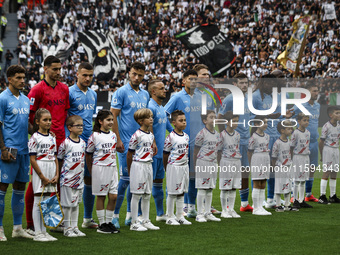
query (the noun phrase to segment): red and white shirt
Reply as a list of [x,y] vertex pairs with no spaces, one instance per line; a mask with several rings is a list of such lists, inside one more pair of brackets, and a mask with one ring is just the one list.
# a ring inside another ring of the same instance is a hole
[[248,148],[249,151],[253,151],[255,153],[269,152],[269,143],[270,137],[269,135],[265,133],[262,136],[255,132],[249,139]]
[[56,139],[50,134],[45,135],[38,132],[35,132],[31,137],[28,144],[29,150],[29,154],[32,155],[36,155],[36,159],[38,160],[47,161],[54,161],[56,157],[54,156],[57,154]]
[[221,139],[220,137],[221,141],[220,145],[219,150],[222,150],[222,157],[225,158],[230,158],[241,159],[242,157],[241,153],[240,152],[240,135],[235,129],[233,134],[228,133],[225,129],[220,133]]
[[88,144],[86,149],[86,153],[93,154],[93,165],[110,166],[116,166],[116,147],[117,141],[116,134],[111,131],[110,131],[106,133],[102,131],[100,132],[95,132],[90,136],[88,140]]
[[197,158],[205,161],[212,162],[217,162],[217,152],[219,147],[220,139],[220,134],[216,131],[214,131],[214,133],[210,132],[207,128],[203,128],[197,135],[195,139],[195,146],[197,146],[201,147],[197,155]]
[[188,164],[189,139],[189,137],[185,132],[181,135],[177,134],[174,130],[168,136],[165,141],[163,152],[168,153],[170,153],[168,160],[168,164],[177,165],[184,165]]
[[150,132],[145,132],[139,129],[132,135],[132,136],[129,143],[129,151],[134,152],[135,152],[133,156],[133,161],[146,162],[152,162],[153,152],[152,146],[154,139],[154,135]]
[[286,141],[284,141],[279,138],[275,142],[272,149],[272,158],[276,158],[277,159],[276,164],[278,166],[289,166],[292,164],[290,148],[290,143],[289,139]]
[[61,171],[60,178],[60,185],[70,187],[74,189],[82,189],[84,185],[83,181],[84,177],[85,157],[85,151],[86,145],[84,141],[80,138],[79,142],[74,141],[68,137],[62,142],[59,148],[57,158],[64,161]]
[[326,122],[323,127],[322,127],[320,139],[323,139],[326,146],[328,146],[334,148],[339,148],[340,130],[340,125],[338,121],[336,126],[332,125],[328,120],[327,124]]
[[304,132],[298,129],[295,129],[291,137],[291,147],[294,147],[293,154],[296,155],[309,155],[310,153],[309,144],[310,146],[310,133],[306,128]]
[[68,86],[58,81],[54,88],[49,85],[44,79],[33,87],[29,92],[28,97],[30,100],[30,122],[33,123],[34,116],[36,111],[40,108],[45,108],[51,112],[52,120],[51,131],[55,133],[56,137],[57,145],[58,147],[65,138],[65,121],[67,117],[67,111],[70,107],[69,100],[69,91]]

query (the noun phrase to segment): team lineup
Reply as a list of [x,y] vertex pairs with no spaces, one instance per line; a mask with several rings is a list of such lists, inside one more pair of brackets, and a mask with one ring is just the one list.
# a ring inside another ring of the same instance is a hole
[[[196,222],[219,221],[223,218],[241,218],[235,210],[236,189],[240,192],[241,202],[240,211],[264,216],[273,214],[265,209],[274,208],[276,212],[297,211],[302,208],[313,208],[308,202],[318,202],[322,204],[340,203],[336,195],[336,179],[339,168],[340,106],[329,106],[327,110],[329,121],[322,127],[320,139],[318,133],[320,106],[317,102],[319,87],[315,84],[306,85],[312,97],[303,105],[312,115],[305,115],[296,105],[288,110],[285,116],[281,115],[279,102],[275,112],[267,116],[253,116],[247,106],[249,81],[244,73],[235,74],[233,82],[244,94],[245,110],[243,115],[234,115],[233,110],[233,98],[231,94],[225,97],[219,110],[214,108],[213,99],[208,97],[206,114],[201,115],[201,101],[206,92],[192,86],[194,78],[209,78],[210,74],[207,66],[199,64],[183,73],[183,89],[173,95],[163,107],[166,96],[165,86],[160,79],[149,80],[148,91],[139,88],[145,73],[145,65],[139,62],[132,63],[129,73],[129,82],[115,92],[112,97],[110,110],[99,110],[92,126],[93,117],[96,113],[97,95],[90,87],[93,77],[93,66],[88,63],[80,64],[77,73],[77,83],[69,88],[59,81],[61,66],[60,59],[49,55],[44,61],[45,78],[32,89],[27,97],[19,91],[23,89],[26,69],[19,65],[10,66],[7,71],[9,86],[0,96],[0,146],[1,152],[0,171],[0,241],[6,241],[2,222],[5,210],[5,194],[10,183],[13,187],[12,198],[13,229],[12,237],[21,237],[43,242],[58,240],[47,232],[39,208],[40,197],[47,199],[52,193],[59,192],[64,215],[63,225],[58,229],[67,237],[81,237],[87,235],[78,229],[79,203],[84,202],[83,228],[92,228],[103,234],[120,233],[119,217],[120,211],[126,193],[127,211],[124,224],[134,231],[160,230],[149,218],[151,194],[154,198],[156,210],[156,221],[163,221],[170,225],[192,225],[186,218],[195,218]],[[271,108],[273,101],[271,94],[273,87],[283,88],[281,71],[275,70],[270,74],[264,75],[253,95],[254,109],[265,110]],[[315,198],[312,193],[314,172],[320,169],[318,155],[320,151],[322,177],[320,185],[320,199]],[[220,189],[221,213],[212,204],[213,190],[218,184]],[[27,229],[22,229],[22,217],[26,206]],[[249,177],[252,182],[252,207],[249,203]],[[94,221],[92,212],[95,205],[99,225]],[[215,125],[215,119],[226,119],[226,124]],[[236,123],[252,121],[252,128]],[[325,197],[329,178],[330,198]],[[166,196],[163,190],[163,180],[166,176]],[[298,126],[294,128],[290,119],[294,119]],[[162,205],[166,197],[166,211]],[[267,183],[267,199],[264,193]],[[108,200],[105,208],[106,196]]]

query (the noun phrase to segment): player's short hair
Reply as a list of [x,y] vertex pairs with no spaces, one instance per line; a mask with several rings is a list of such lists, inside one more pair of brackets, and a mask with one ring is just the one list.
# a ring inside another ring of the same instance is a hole
[[177,120],[178,116],[185,115],[185,113],[183,111],[179,110],[175,110],[175,111],[171,113],[171,122],[173,122]]
[[228,122],[229,121],[234,118],[238,117],[239,119],[239,115],[234,114],[233,111],[227,111],[224,116],[224,120],[225,118]]
[[183,73],[183,79],[184,79],[191,75],[198,76],[197,72],[195,70],[191,69],[188,70]]
[[296,118],[298,122],[299,121],[302,120],[304,118],[308,118],[309,119],[310,118],[309,115],[303,114],[305,113],[300,112],[297,116]]
[[198,73],[200,70],[205,69],[209,70],[208,66],[207,66],[203,64],[196,64],[195,66],[194,64],[193,70],[194,70]]
[[6,72],[7,78],[15,76],[15,74],[20,73],[20,74],[22,73],[26,73],[26,69],[23,66],[19,65],[11,65],[7,70]]
[[145,65],[142,63],[138,61],[135,62],[131,64],[131,70],[132,68],[136,70],[140,70],[145,71]]
[[36,122],[38,120],[40,120],[43,114],[48,114],[52,115],[51,114],[47,109],[43,108],[39,108],[35,113],[33,123],[33,132],[37,132],[39,129],[39,127]]
[[153,79],[149,81],[148,86],[148,91],[150,94],[150,96],[152,91],[155,87],[156,83],[161,82],[163,82],[159,79]]
[[[291,127],[292,123],[292,122],[288,120],[284,120],[281,122],[282,121],[278,122],[277,127],[278,132],[281,134],[282,134],[282,130],[286,128],[290,128],[286,126],[290,125]],[[282,122],[285,124],[283,125],[287,125],[285,126],[287,127],[283,126]]]
[[[267,117],[268,116],[260,115],[256,115],[254,118],[254,120],[260,120],[264,121]],[[263,123],[260,121],[251,121],[252,123],[252,125],[259,125]],[[251,127],[251,134],[249,135],[253,135],[253,133],[255,133],[258,127]]]
[[83,121],[82,117],[78,115],[71,115],[73,116],[69,116],[66,120],[66,127],[68,128],[70,126],[74,125],[75,122],[79,120],[82,120]]
[[134,118],[137,123],[140,124],[139,121],[148,118],[153,115],[151,110],[147,108],[140,108],[142,109],[138,109],[134,114]]
[[82,70],[80,69],[92,70],[94,69],[93,65],[91,63],[87,62],[84,62],[80,64],[78,68],[78,71]]
[[44,68],[45,66],[47,67],[51,66],[54,63],[61,63],[60,59],[52,55],[48,56],[44,59]]
[[329,106],[327,110],[327,113],[330,118],[330,114],[334,113],[334,111],[336,111],[340,110],[340,106]]
[[233,75],[233,79],[247,79],[248,81],[248,78],[246,74],[242,73],[237,73],[234,77]]
[[100,132],[101,124],[100,125],[99,120],[102,121],[107,118],[107,117],[111,115],[112,116],[113,116],[112,112],[106,109],[104,109],[100,110],[97,114],[97,118],[96,116],[95,121],[93,128],[93,132]]
[[207,113],[206,114],[202,114],[201,117],[202,122],[205,120],[207,120],[208,115],[212,113],[216,113],[215,112],[214,110],[207,110]]

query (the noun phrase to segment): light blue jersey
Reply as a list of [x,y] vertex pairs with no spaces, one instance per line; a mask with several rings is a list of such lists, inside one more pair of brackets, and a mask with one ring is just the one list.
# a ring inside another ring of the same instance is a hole
[[[170,125],[167,120],[167,116],[163,106],[158,104],[155,100],[151,98],[149,102],[148,108],[152,111],[153,115],[153,132],[158,150],[158,153],[153,157],[155,158],[162,159],[163,157],[163,150],[167,125]],[[167,127],[170,128],[172,127]]]
[[[181,91],[172,96],[167,104],[166,103],[165,110],[169,116],[173,111],[177,110],[181,110],[185,113],[187,124],[186,129],[183,131],[189,135],[190,139],[190,145],[194,144],[196,134],[205,127],[201,119],[202,107],[202,95],[206,93],[199,90],[200,89],[195,89],[194,94],[191,96],[186,92],[184,88]],[[207,110],[214,110],[213,100],[207,94]],[[168,131],[170,132],[173,130],[167,127]]]
[[149,97],[149,93],[141,88],[137,93],[131,86],[129,82],[127,84],[120,88],[113,94],[111,104],[111,108],[121,110],[118,118],[118,122],[120,138],[124,144],[126,150],[127,150],[127,146],[125,146],[125,143],[129,143],[131,137],[136,131],[140,127],[133,117],[134,113],[139,109],[148,107]]
[[6,147],[16,148],[18,150],[18,154],[28,154],[28,121],[30,109],[30,100],[23,94],[21,92],[18,98],[13,95],[11,91],[8,88],[0,94],[0,119],[2,131],[4,142]]
[[[70,107],[68,110],[68,116],[74,115],[78,115],[83,118],[84,129],[82,134],[80,137],[87,143],[88,139],[92,133],[92,120],[93,116],[96,112],[97,100],[97,95],[95,91],[89,88],[86,93],[80,90],[76,84],[69,88],[69,95]],[[66,126],[65,129],[66,137],[68,137],[70,133]]]
[[[248,145],[249,140],[250,136],[248,122],[249,121],[251,116],[250,111],[248,107],[248,96],[249,95],[245,94],[244,101],[245,108],[244,110],[244,114],[239,116],[239,121],[237,122],[241,123],[245,122],[245,124],[238,124],[236,131],[241,134],[239,135],[241,136],[240,145]],[[224,115],[225,113],[229,111],[233,111],[233,98],[232,94],[229,94],[223,101],[219,113],[220,114]]]
[[[309,116],[309,124],[307,128],[311,135],[311,143],[316,142],[319,137],[318,129],[319,125],[320,108],[320,104],[316,102],[315,101],[312,105],[308,102],[301,104],[313,115]],[[296,118],[297,116],[301,111],[297,106],[295,106],[291,108],[294,110],[294,114],[292,117],[292,118]]]

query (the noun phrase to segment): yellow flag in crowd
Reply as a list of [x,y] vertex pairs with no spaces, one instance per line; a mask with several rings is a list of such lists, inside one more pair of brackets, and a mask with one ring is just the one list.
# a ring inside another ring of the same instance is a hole
[[305,16],[298,19],[293,22],[293,33],[286,47],[286,50],[277,57],[277,61],[282,64],[284,68],[297,75],[299,71],[299,67],[305,46],[306,38],[307,34],[308,36],[309,26],[312,18],[308,15]]

